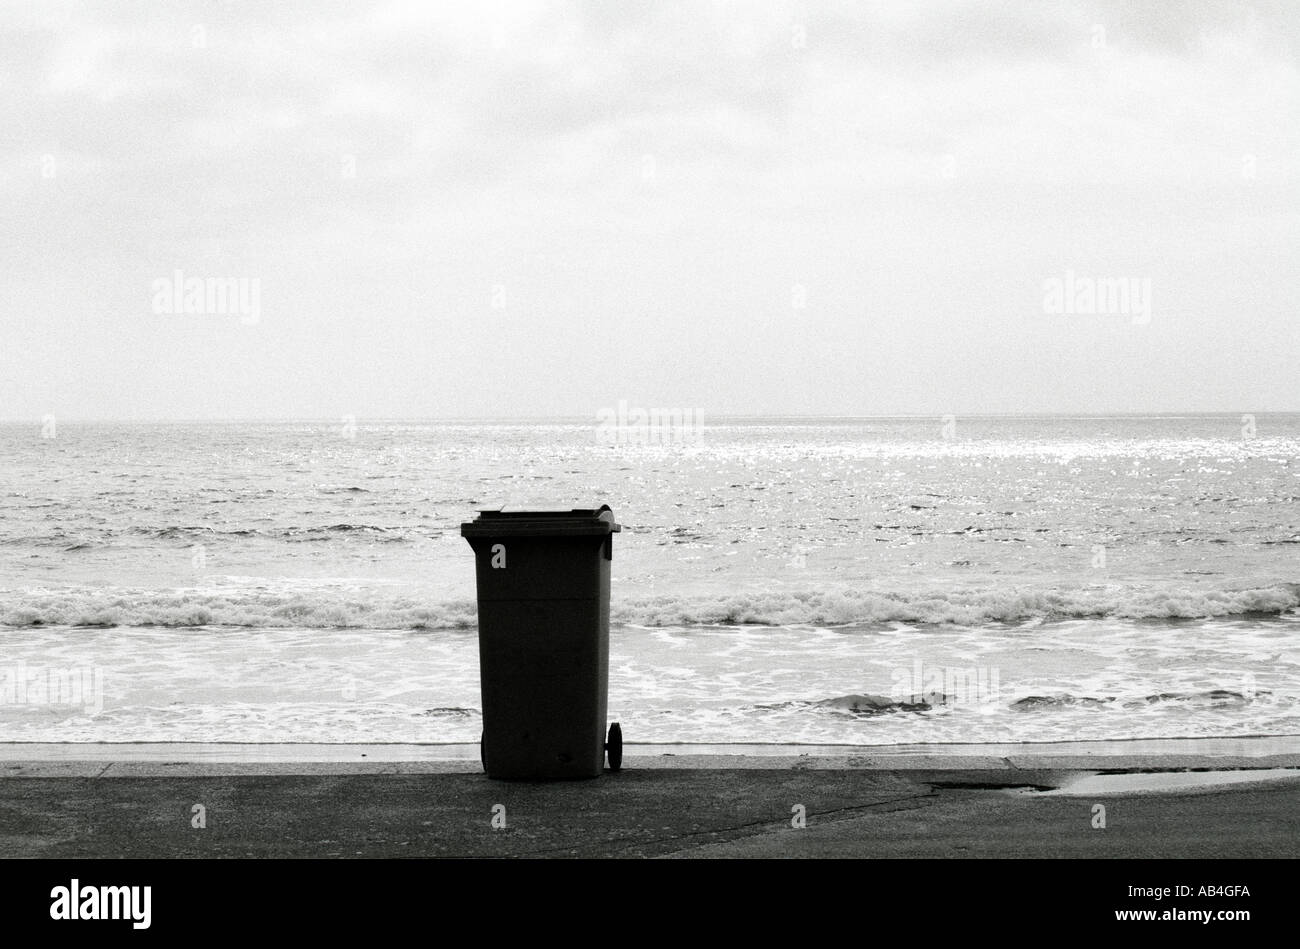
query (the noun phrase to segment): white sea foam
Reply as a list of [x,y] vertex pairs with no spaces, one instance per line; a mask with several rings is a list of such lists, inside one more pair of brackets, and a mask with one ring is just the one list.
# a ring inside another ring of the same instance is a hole
[[[644,630],[620,625],[611,631],[609,715],[634,742],[747,741],[865,744],[964,741],[1047,741],[1067,739],[1300,733],[1300,665],[1286,650],[1300,629],[1300,615],[1275,619],[1202,619],[1178,625],[1119,619],[1078,619],[1028,626],[895,626],[878,629],[702,626]],[[10,741],[359,741],[474,742],[482,732],[477,637],[473,630],[106,627],[102,628],[31,627],[4,632],[0,681],[24,672],[92,668],[103,672],[103,711],[23,700],[0,689],[0,728]],[[943,697],[936,701],[929,684],[935,672]]]

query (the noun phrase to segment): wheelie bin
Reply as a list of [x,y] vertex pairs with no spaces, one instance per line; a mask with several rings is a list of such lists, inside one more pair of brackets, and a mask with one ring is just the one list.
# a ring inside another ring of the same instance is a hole
[[606,731],[610,587],[613,534],[621,530],[607,504],[595,508],[511,510],[505,507],[479,511],[476,520],[461,524],[461,532],[475,553],[483,725],[481,758],[488,777],[506,779],[566,779],[599,777],[608,751],[610,770],[621,768],[622,736],[617,722]]

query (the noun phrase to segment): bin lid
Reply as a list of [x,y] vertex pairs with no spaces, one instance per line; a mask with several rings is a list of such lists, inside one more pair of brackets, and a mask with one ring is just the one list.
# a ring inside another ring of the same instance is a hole
[[607,504],[594,508],[570,508],[555,506],[543,506],[526,509],[516,509],[507,504],[494,507],[479,509],[478,516],[474,521],[461,524],[461,534],[465,537],[552,536],[579,536],[602,535],[621,531],[621,526],[615,522],[613,512]]

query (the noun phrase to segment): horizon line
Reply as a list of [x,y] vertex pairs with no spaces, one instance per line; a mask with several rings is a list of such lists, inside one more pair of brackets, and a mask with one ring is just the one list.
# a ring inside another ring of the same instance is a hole
[[[696,408],[689,409],[653,407],[645,410],[660,412],[692,412],[698,419],[738,420],[866,421],[944,419],[950,416],[957,419],[1055,419],[1078,420],[1101,419],[1159,419],[1233,417],[1248,415],[1298,415],[1300,409],[1257,409],[1247,412],[1236,410],[1166,410],[1119,412],[1093,411],[1029,412],[945,412],[861,414],[823,413],[709,413]],[[56,413],[47,413],[63,424],[259,424],[339,423],[344,420],[372,423],[493,422],[522,423],[562,422],[601,424],[599,414],[414,416],[353,415],[206,417],[114,417],[60,416]],[[41,425],[46,417],[0,417],[0,425]]]

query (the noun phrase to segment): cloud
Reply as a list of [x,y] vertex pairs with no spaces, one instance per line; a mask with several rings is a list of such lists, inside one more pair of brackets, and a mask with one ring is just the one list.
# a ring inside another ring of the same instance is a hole
[[[953,275],[996,272],[1004,293],[1098,254],[1128,268],[1176,254],[1196,263],[1169,279],[1204,299],[1228,298],[1233,269],[1276,252],[1250,238],[1264,232],[1284,247],[1295,228],[1284,216],[1298,199],[1300,6],[1276,2],[1159,4],[934,2],[431,4],[413,1],[381,3],[6,6],[0,14],[0,106],[8,132],[0,149],[0,183],[11,218],[24,223],[3,236],[9,304],[64,319],[55,302],[68,296],[126,321],[148,280],[177,266],[188,272],[274,275],[293,314],[269,312],[258,333],[285,333],[282,358],[302,372],[314,345],[333,346],[364,319],[408,340],[422,313],[437,310],[446,333],[468,339],[486,323],[477,308],[497,280],[534,286],[530,299],[563,313],[593,269],[646,311],[707,304],[715,320],[736,328],[767,298],[788,301],[790,282],[824,280],[812,299],[843,301],[823,331],[856,340],[861,311],[892,309],[900,348],[930,346],[921,311],[959,313],[972,296]],[[664,316],[636,316],[609,330],[623,346]],[[7,398],[41,377],[36,364],[9,368]],[[985,362],[1006,354],[1006,326],[983,330]],[[831,389],[853,392],[856,368],[846,361]],[[292,335],[320,325],[325,343]],[[71,353],[77,340],[63,337],[51,352]],[[996,389],[974,369],[972,386]]]

